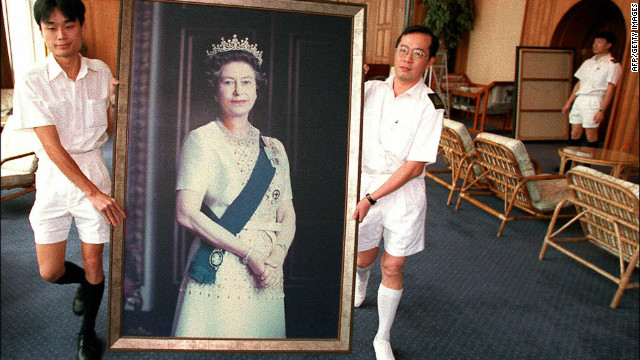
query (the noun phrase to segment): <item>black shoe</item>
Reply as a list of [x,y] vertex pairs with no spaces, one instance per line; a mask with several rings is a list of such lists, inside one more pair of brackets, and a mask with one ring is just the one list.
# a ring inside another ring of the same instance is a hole
[[77,290],[74,297],[72,304],[72,310],[74,314],[79,316],[83,314],[84,304],[84,294],[83,287],[84,286],[80,285]]
[[78,334],[78,338],[77,357],[78,360],[97,360],[101,359],[102,353],[102,344],[95,334],[95,332],[89,334]]

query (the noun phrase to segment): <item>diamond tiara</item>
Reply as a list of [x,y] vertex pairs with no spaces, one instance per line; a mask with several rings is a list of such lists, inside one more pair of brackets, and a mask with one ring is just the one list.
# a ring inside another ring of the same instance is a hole
[[215,54],[230,51],[236,50],[245,51],[250,53],[255,56],[260,66],[262,63],[262,51],[257,51],[257,44],[250,45],[247,38],[241,41],[239,41],[236,34],[234,34],[232,39],[225,41],[224,37],[221,38],[221,43],[218,45],[213,44],[211,50],[207,50],[207,54],[211,59]]

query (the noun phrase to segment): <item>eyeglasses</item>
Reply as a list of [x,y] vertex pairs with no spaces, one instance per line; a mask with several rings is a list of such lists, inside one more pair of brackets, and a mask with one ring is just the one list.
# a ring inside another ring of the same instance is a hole
[[417,49],[412,50],[408,47],[403,45],[404,46],[399,46],[397,49],[398,53],[403,57],[405,57],[410,54],[411,54],[412,58],[415,59],[425,59],[427,56],[424,51]]

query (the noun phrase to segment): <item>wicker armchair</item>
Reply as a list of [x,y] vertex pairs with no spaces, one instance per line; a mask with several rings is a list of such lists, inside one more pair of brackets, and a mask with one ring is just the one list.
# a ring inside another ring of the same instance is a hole
[[[554,232],[558,213],[562,203],[558,205],[551,221],[538,259],[543,260],[548,246],[552,247],[602,275],[617,284],[618,288],[610,305],[611,309],[617,307],[625,289],[638,288],[639,283],[630,283],[630,278],[635,268],[639,267],[639,186],[580,165],[567,173],[567,180],[571,189],[571,196],[563,201],[575,203],[577,214],[570,221]],[[587,241],[609,252],[619,258],[620,272],[617,276],[584,259],[561,245],[561,243]],[[585,237],[579,238],[560,238],[559,234],[576,221],[580,221]]]
[[[483,170],[482,174],[474,181],[471,176],[466,176],[456,206],[457,211],[463,199],[468,201],[502,220],[497,236],[501,236],[507,222],[515,220],[540,219],[549,219],[558,203],[568,195],[569,191],[564,175],[539,174],[539,166],[529,156],[522,142],[518,140],[490,133],[481,133],[474,141],[475,148],[477,155],[474,163],[479,165]],[[479,196],[493,195],[503,200],[503,208],[498,210],[479,200]],[[487,182],[489,191],[483,192],[477,192],[471,191],[476,184],[484,178]],[[523,216],[511,216],[514,207],[531,214]],[[572,214],[561,214],[563,218]],[[565,206],[571,205],[567,202]]]
[[[475,157],[475,151],[471,137],[465,125],[459,122],[453,121],[449,119],[444,119],[442,132],[439,145],[439,154],[443,157],[448,169],[444,170],[429,170],[428,168],[424,175],[450,190],[447,205],[451,204],[452,199],[455,192],[461,190],[460,181],[464,180],[471,165]],[[479,165],[475,165],[469,179],[473,181],[483,172]],[[486,181],[476,183],[473,189],[486,189]],[[451,174],[451,180],[447,181],[435,174]]]

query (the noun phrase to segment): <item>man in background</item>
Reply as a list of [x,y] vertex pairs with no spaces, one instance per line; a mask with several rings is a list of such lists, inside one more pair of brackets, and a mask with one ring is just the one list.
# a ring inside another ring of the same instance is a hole
[[621,67],[611,55],[610,50],[615,43],[615,35],[610,32],[599,32],[595,37],[592,47],[594,56],[583,63],[574,75],[579,80],[574,87],[573,91],[562,110],[563,114],[569,114],[569,120],[571,128],[570,146],[580,146],[582,135],[586,134],[588,147],[598,148],[598,128],[605,118],[606,112],[614,97],[615,88],[621,77]]

